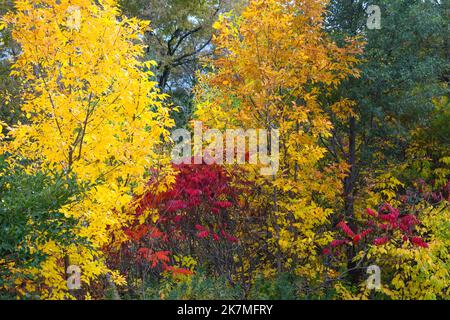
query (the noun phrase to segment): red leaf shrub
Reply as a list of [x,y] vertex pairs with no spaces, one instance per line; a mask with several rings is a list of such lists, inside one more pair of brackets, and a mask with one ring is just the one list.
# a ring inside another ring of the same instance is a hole
[[[208,165],[183,164],[173,166],[178,173],[175,182],[168,191],[154,196],[150,191],[136,198],[136,216],[140,216],[150,209],[156,209],[158,213],[158,218],[155,224],[150,216],[142,226],[138,224],[124,231],[131,241],[125,245],[124,252],[136,255],[139,263],[149,263],[151,268],[160,268],[157,270],[167,270],[177,274],[190,274],[189,271],[170,266],[170,254],[194,254],[201,259],[208,259],[207,254],[214,250],[223,252],[223,248],[239,242],[238,238],[232,235],[233,223],[230,213],[235,207],[237,191],[230,186],[230,178],[222,167],[216,164]],[[149,185],[155,183],[150,180]],[[215,243],[214,247],[211,243]]]
[[422,180],[419,181],[417,190],[407,190],[405,195],[398,196],[402,204],[398,209],[387,203],[383,203],[377,210],[368,207],[365,211],[366,214],[363,220],[359,221],[359,227],[364,230],[358,233],[357,228],[352,229],[345,221],[341,221],[336,225],[347,239],[336,239],[330,242],[328,246],[322,250],[324,255],[332,254],[334,249],[336,254],[340,252],[338,248],[352,243],[356,245],[364,241],[364,244],[383,245],[389,242],[393,237],[395,232],[400,231],[402,242],[408,242],[417,247],[428,248],[428,243],[423,239],[417,235],[415,228],[420,222],[414,211],[414,204],[424,200],[432,204],[449,198],[450,192],[450,182],[440,189],[434,191],[432,187],[433,183],[427,184]]
[[[414,235],[414,228],[419,222],[418,218],[412,214],[407,214],[401,215],[399,210],[386,203],[381,205],[378,211],[368,208],[366,211],[366,220],[363,224],[364,231],[358,233],[350,228],[343,220],[336,225],[348,239],[342,240],[333,240],[329,245],[330,249],[349,244],[352,241],[355,245],[364,240],[375,245],[382,245],[387,243],[391,238],[395,230],[399,230],[403,233],[402,241],[410,241],[414,245],[426,248],[428,245],[420,238]],[[368,238],[370,234],[372,237]]]

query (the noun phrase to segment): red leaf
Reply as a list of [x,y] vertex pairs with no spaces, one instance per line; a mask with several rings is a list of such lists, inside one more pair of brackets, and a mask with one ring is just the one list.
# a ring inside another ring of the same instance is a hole
[[170,261],[169,257],[168,256],[170,253],[170,251],[159,251],[154,254],[158,260],[162,261],[166,261],[166,262]]
[[416,236],[411,239],[411,241],[414,245],[419,246],[424,248],[428,248],[430,246],[421,238]]
[[209,231],[205,231],[207,230],[203,231],[202,231],[197,234],[197,237],[200,238],[204,238],[208,237],[209,233]]
[[221,233],[223,237],[227,240],[231,242],[239,242],[238,238],[235,237],[230,235],[223,230],[221,230]]
[[228,208],[232,206],[233,204],[229,201],[217,201],[213,204],[221,208]]
[[400,229],[402,229],[404,231],[408,230],[411,227],[418,224],[419,222],[416,216],[412,215],[413,214],[410,214],[406,215],[401,218],[400,219]]
[[192,275],[193,273],[192,271],[184,268],[168,267],[167,270],[171,271],[174,275],[178,274],[187,275]]
[[345,234],[351,238],[355,237],[355,235],[354,233],[347,224],[343,221],[341,221],[337,226],[341,228]]
[[391,221],[392,216],[390,215],[392,214],[383,214],[379,215],[380,219],[386,221]]
[[378,224],[378,228],[383,229],[381,230],[385,230],[389,229],[390,225],[388,224]]
[[202,191],[198,189],[188,189],[190,188],[186,189],[185,191],[188,195],[192,197],[194,196],[198,196],[202,194]]
[[331,247],[335,248],[337,247],[348,243],[348,240],[333,240],[330,244]]
[[182,220],[183,216],[181,215],[176,215],[173,219],[174,222],[177,223],[178,223]]
[[206,228],[198,224],[196,224],[195,227],[198,231],[203,231],[208,230]]
[[369,216],[376,217],[378,216],[378,213],[372,209],[371,208],[367,208],[366,211],[366,212]]
[[387,237],[381,237],[383,238],[378,238],[374,239],[373,244],[376,245],[382,245],[388,242],[389,240],[389,238]]
[[359,234],[361,234],[361,237],[364,237],[371,233],[373,231],[370,227],[369,229],[365,230]]
[[166,210],[169,212],[175,212],[175,211],[187,208],[187,204],[183,201],[181,200],[171,200],[170,202],[169,200]]
[[148,236],[149,238],[153,238],[156,239],[160,238],[165,234],[159,230],[160,229],[154,228],[150,234]]

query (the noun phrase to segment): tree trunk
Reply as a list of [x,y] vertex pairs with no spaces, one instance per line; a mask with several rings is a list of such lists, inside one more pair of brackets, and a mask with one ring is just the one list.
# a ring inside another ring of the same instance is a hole
[[347,176],[344,180],[344,204],[345,216],[352,224],[354,215],[354,187],[356,175],[356,168],[355,164],[356,154],[356,121],[353,116],[349,121],[349,147],[347,157],[347,162],[349,166],[349,172]]
[[161,75],[159,78],[158,83],[159,89],[160,87],[161,92],[164,92],[165,86],[166,88],[167,83],[170,73],[170,68],[169,66],[165,66]]
[[[356,231],[356,225],[354,219],[354,208],[355,186],[356,174],[357,176],[356,167],[356,119],[352,116],[349,121],[349,144],[347,156],[347,162],[349,166],[349,172],[347,176],[344,180],[344,207],[345,217],[351,229]],[[354,245],[347,248],[347,269],[349,273],[349,276],[353,283],[358,283],[361,274],[360,270],[356,270],[356,264],[352,261],[354,258],[356,253]]]

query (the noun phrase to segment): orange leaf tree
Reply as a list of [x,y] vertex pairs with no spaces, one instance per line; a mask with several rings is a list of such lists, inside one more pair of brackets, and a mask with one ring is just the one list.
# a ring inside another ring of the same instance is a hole
[[[332,212],[330,208],[341,189],[340,181],[345,173],[345,166],[329,166],[323,161],[327,151],[321,144],[321,140],[329,137],[333,126],[324,111],[321,97],[332,93],[341,82],[350,76],[358,76],[356,55],[360,52],[360,44],[354,39],[349,39],[344,46],[339,46],[328,38],[323,29],[323,18],[326,1],[255,0],[250,2],[239,18],[230,14],[221,17],[214,26],[217,31],[214,41],[216,48],[216,57],[210,60],[211,72],[200,76],[200,80],[196,89],[197,99],[196,117],[212,128],[248,128],[278,129],[280,138],[279,171],[269,176],[259,176],[253,165],[248,167],[248,179],[259,187],[250,198],[252,210],[264,216],[264,223],[256,232],[261,241],[250,246],[252,252],[266,251],[257,264],[247,261],[242,264],[245,272],[262,268],[267,275],[282,271],[293,270],[299,275],[309,278],[316,277],[323,269],[319,256],[319,248],[329,242],[331,236],[324,229]],[[332,107],[339,113],[351,112],[351,102],[341,101]]]

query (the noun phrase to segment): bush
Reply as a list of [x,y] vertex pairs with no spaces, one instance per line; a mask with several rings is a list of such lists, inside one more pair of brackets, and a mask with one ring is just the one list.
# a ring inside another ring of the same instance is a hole
[[25,286],[29,281],[39,285],[39,279],[31,277],[30,270],[39,269],[48,257],[38,247],[43,244],[52,241],[62,246],[76,243],[87,245],[86,241],[80,237],[75,235],[76,221],[65,216],[58,210],[63,206],[69,204],[74,197],[81,192],[81,188],[74,183],[74,179],[48,172],[42,172],[32,175],[20,170],[9,168],[4,161],[0,160],[0,267],[0,299],[9,298],[24,294],[24,298],[39,298],[39,291],[24,290],[16,283],[21,283]]

